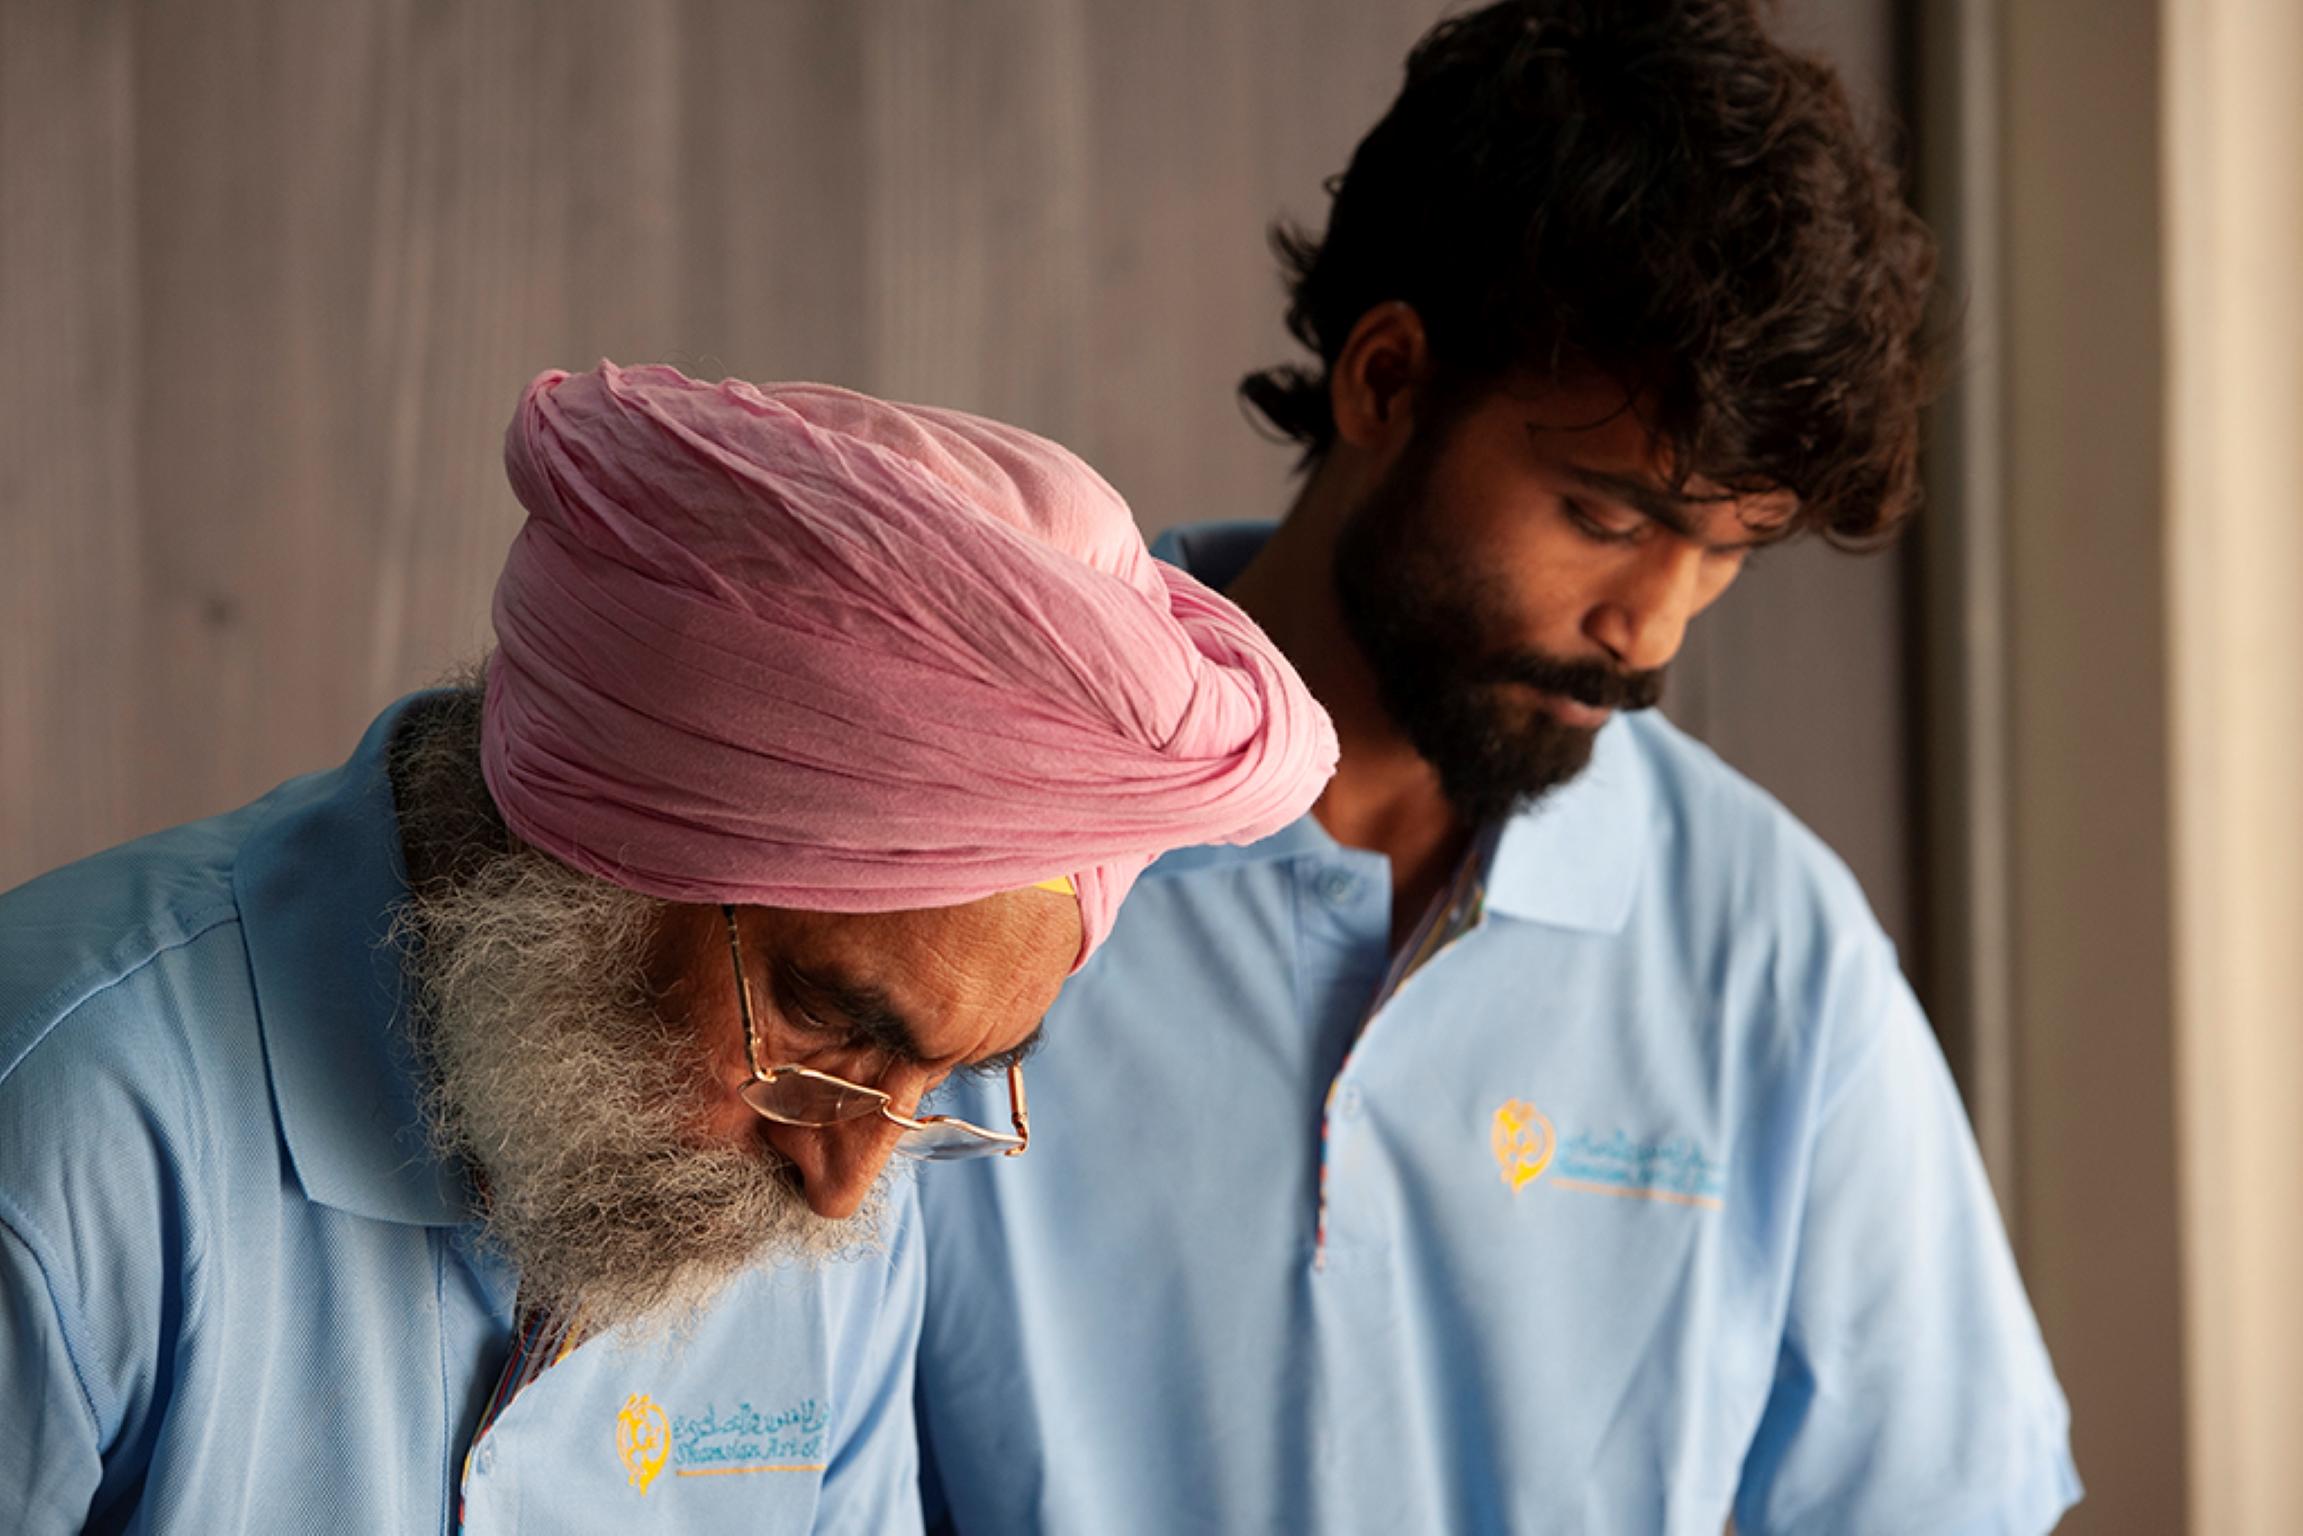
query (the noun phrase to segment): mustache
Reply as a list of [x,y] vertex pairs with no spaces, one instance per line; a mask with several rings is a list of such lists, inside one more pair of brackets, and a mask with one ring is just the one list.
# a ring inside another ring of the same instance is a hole
[[1517,683],[1594,708],[1622,712],[1654,708],[1663,696],[1667,670],[1622,671],[1602,663],[1564,661],[1533,652],[1510,652],[1482,663],[1474,674],[1481,683]]

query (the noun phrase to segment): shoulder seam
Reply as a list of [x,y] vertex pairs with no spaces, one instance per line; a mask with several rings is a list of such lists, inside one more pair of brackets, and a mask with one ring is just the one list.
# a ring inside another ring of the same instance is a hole
[[67,977],[25,1010],[18,1020],[28,1033],[14,1053],[0,1056],[0,1082],[5,1082],[56,1028],[101,995],[120,986],[165,955],[190,945],[216,928],[239,920],[237,901],[228,896],[215,905],[190,913],[177,931],[164,937],[153,932],[148,924],[130,933],[146,941],[133,946],[134,960],[125,964],[113,959],[109,974],[99,970],[94,980],[85,971]]

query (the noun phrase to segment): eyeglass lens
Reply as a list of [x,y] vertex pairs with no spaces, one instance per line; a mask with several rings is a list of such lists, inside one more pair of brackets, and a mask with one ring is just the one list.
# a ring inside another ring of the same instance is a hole
[[894,1149],[900,1155],[923,1161],[943,1161],[1002,1154],[1018,1144],[1015,1138],[1007,1136],[989,1137],[952,1122],[930,1122],[918,1129],[908,1130],[897,1142]]
[[784,1123],[809,1126],[834,1124],[876,1113],[884,1102],[880,1096],[850,1085],[789,1072],[770,1081],[753,1080],[742,1091],[742,1096],[761,1116]]

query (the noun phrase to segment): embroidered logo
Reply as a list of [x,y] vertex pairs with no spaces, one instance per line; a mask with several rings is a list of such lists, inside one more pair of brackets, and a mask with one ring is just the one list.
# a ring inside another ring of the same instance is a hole
[[666,1414],[646,1393],[633,1393],[617,1417],[617,1438],[619,1454],[628,1475],[628,1483],[644,1495],[665,1464],[671,1447],[671,1430]]
[[1722,1207],[1726,1190],[1726,1165],[1707,1154],[1689,1137],[1636,1137],[1618,1128],[1604,1136],[1580,1130],[1562,1141],[1552,1182],[1559,1188],[1715,1210]]
[[674,1470],[679,1477],[767,1472],[810,1473],[825,1470],[830,1414],[825,1406],[811,1397],[771,1413],[758,1410],[748,1401],[739,1401],[731,1408],[708,1402],[699,1413],[674,1413],[671,1423]]
[[1494,1112],[1490,1142],[1504,1185],[1515,1193],[1542,1175],[1554,1156],[1555,1136],[1551,1122],[1529,1102],[1516,1099],[1507,1101]]
[[1547,1174],[1550,1188],[1717,1210],[1723,1207],[1728,1169],[1689,1137],[1645,1138],[1618,1129],[1603,1135],[1571,1127],[1565,1136],[1556,1132],[1552,1122],[1531,1104],[1514,1098],[1503,1103],[1492,1116],[1491,1148],[1505,1186],[1514,1193]]

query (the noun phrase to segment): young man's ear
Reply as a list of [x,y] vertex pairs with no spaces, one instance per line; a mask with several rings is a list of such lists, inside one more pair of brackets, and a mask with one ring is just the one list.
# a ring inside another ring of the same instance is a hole
[[1413,427],[1412,409],[1416,394],[1430,372],[1429,344],[1420,315],[1404,301],[1386,301],[1367,310],[1352,329],[1330,372],[1330,403],[1338,440],[1358,448],[1379,451],[1402,442]]

